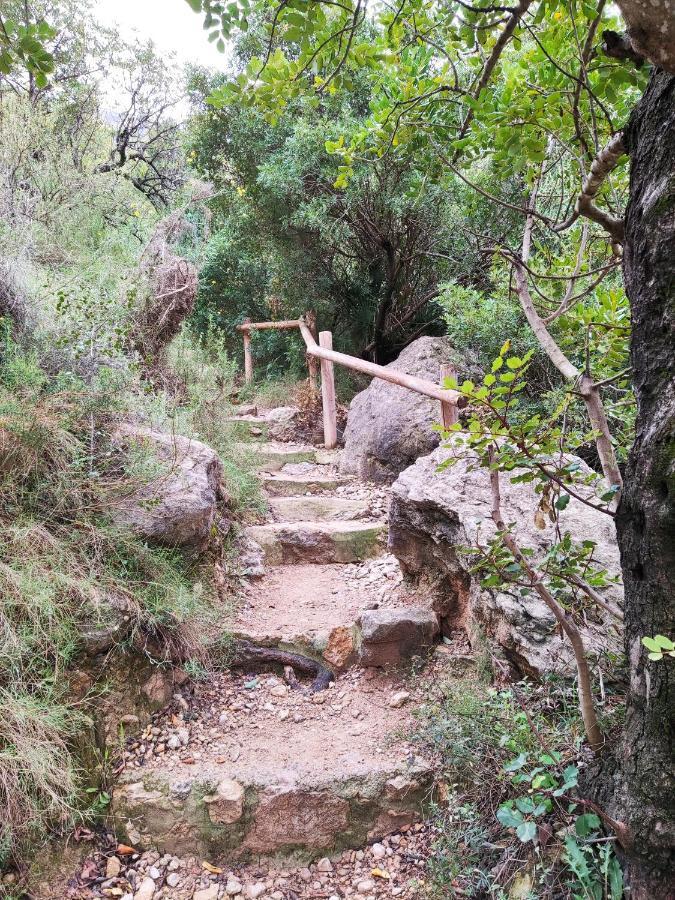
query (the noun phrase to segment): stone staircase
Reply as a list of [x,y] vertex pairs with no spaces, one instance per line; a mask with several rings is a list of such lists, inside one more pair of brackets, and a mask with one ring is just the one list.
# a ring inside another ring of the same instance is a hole
[[[328,690],[313,694],[292,684],[292,674],[226,671],[180,695],[129,748],[114,794],[114,814],[130,844],[177,856],[196,855],[222,864],[273,856],[306,861],[366,845],[417,822],[432,788],[432,768],[409,740],[415,726],[403,676],[387,667],[431,647],[438,631],[434,613],[400,596],[401,575],[395,560],[386,554],[386,493],[339,476],[336,455],[307,445],[273,441],[255,445],[262,485],[269,498],[268,521],[247,527],[247,536],[262,547],[266,573],[250,582],[230,628],[234,637],[312,657],[330,667],[337,677]],[[255,436],[266,432],[260,416],[245,416],[240,423]]]

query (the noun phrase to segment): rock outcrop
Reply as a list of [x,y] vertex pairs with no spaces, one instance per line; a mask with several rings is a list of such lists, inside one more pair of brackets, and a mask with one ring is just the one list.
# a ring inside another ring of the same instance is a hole
[[129,528],[150,543],[196,551],[201,549],[208,543],[217,520],[219,501],[224,499],[222,484],[222,465],[216,452],[202,442],[136,425],[126,424],[116,429],[115,442],[127,448],[136,447],[147,451],[149,464],[148,482],[129,497],[119,498],[113,505],[112,516],[117,524]]
[[[344,437],[345,445],[340,464],[340,471],[374,481],[389,482],[419,457],[427,454],[439,444],[439,435],[432,427],[440,421],[440,408],[438,402],[410,390],[379,379],[374,379],[368,388],[355,396],[350,405]],[[417,376],[439,384],[441,365],[454,364],[460,376],[476,368],[459,359],[446,337],[422,337],[410,344],[387,368]]]
[[[474,634],[477,626],[500,647],[504,655],[521,671],[536,674],[552,671],[568,674],[574,673],[573,655],[569,642],[558,634],[552,614],[538,596],[481,589],[470,562],[459,548],[486,544],[496,532],[491,517],[491,495],[488,472],[462,459],[439,473],[438,466],[449,454],[440,447],[402,473],[393,487],[389,527],[389,550],[396,555],[406,574],[436,582],[436,608],[446,632],[461,625]],[[575,540],[595,541],[594,560],[612,576],[620,573],[619,555],[612,519],[573,498],[560,516],[562,532],[569,531]],[[508,477],[501,477],[502,506],[505,522],[514,524],[517,543],[542,555],[551,542],[553,525],[548,523],[542,531],[533,522],[539,498],[530,484],[512,484]],[[590,604],[585,616],[584,639],[591,656],[606,651],[620,652],[620,623],[609,614]],[[622,603],[621,586],[612,585],[599,591],[607,602],[616,606]]]

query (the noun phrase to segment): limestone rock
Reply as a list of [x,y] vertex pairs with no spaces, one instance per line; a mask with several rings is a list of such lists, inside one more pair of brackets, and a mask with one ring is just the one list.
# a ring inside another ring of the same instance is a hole
[[[534,675],[550,672],[572,675],[576,669],[570,644],[556,632],[554,619],[545,604],[534,595],[524,597],[481,589],[476,576],[470,573],[470,562],[457,551],[478,541],[485,545],[496,532],[491,517],[491,492],[488,472],[462,460],[439,472],[438,465],[447,458],[449,451],[440,447],[403,472],[393,486],[389,525],[389,550],[396,555],[406,575],[434,580],[438,587],[437,611],[441,614],[444,630],[465,625],[470,636],[479,625],[519,670]],[[612,518],[572,498],[560,516],[562,532],[569,531],[576,541],[587,539],[595,541],[594,559],[612,575],[620,575],[620,562]],[[502,510],[505,521],[514,524],[517,543],[541,554],[551,542],[553,524],[540,531],[533,521],[538,499],[531,484],[512,484],[509,477],[501,477]],[[591,656],[605,650],[620,652],[621,636],[616,626],[620,623],[604,611],[592,609],[587,615],[588,626],[582,632]],[[623,589],[613,585],[600,591],[606,601],[621,606]],[[577,461],[582,468],[590,471],[581,460]]]
[[399,664],[402,659],[425,652],[431,645],[439,629],[436,615],[431,609],[420,607],[398,607],[364,611],[358,622],[361,634],[360,661],[362,665],[378,667]]
[[231,778],[223,778],[214,793],[204,799],[209,811],[209,817],[215,825],[233,825],[244,815],[244,789],[239,783]]
[[[400,472],[438,445],[439,436],[432,426],[440,421],[440,407],[439,402],[404,388],[376,378],[371,383],[368,388],[355,396],[350,405],[345,433],[345,445],[340,462],[340,471],[380,482],[393,481]],[[403,350],[398,359],[388,365],[388,369],[421,377],[438,384],[442,365],[454,363],[460,376],[476,368],[458,358],[446,337],[421,337]]]
[[237,554],[238,567],[241,574],[250,577],[262,577],[266,572],[264,564],[264,550],[258,543],[245,533],[241,532],[236,537],[233,543],[233,546]]
[[216,452],[199,441],[157,431],[137,425],[127,424],[120,426],[115,435],[116,444],[144,449],[156,463],[152,467],[160,470],[152,472],[147,483],[130,497],[119,498],[111,508],[111,514],[117,524],[129,528],[149,542],[172,547],[200,550],[208,543],[216,518],[218,501],[224,498],[221,485],[222,465]]
[[90,657],[109,651],[114,645],[124,640],[131,630],[136,609],[132,601],[126,596],[112,592],[93,593],[81,612],[78,626],[79,636],[84,653]]
[[267,426],[267,432],[270,438],[279,441],[291,441],[296,438],[297,428],[297,424],[296,420],[300,412],[299,408],[294,406],[287,406],[283,407],[277,407],[266,412],[264,416]]
[[256,853],[275,853],[294,846],[300,846],[317,850],[331,848],[337,837],[347,828],[349,811],[348,801],[336,796],[308,790],[298,787],[263,796],[256,809],[253,827],[249,832],[244,845],[246,849]]
[[156,670],[147,680],[140,690],[152,708],[160,708],[170,701],[173,693],[173,684],[170,673],[162,670]]

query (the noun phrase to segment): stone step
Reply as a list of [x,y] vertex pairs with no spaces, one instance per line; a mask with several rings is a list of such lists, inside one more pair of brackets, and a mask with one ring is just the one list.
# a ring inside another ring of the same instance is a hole
[[278,522],[248,527],[245,533],[263,548],[265,564],[271,566],[301,563],[350,563],[373,557],[381,553],[386,535],[386,525],[382,523],[366,523],[354,521],[330,522],[299,521],[295,522]]
[[197,684],[186,713],[177,704],[153,723],[159,734],[127,745],[124,770],[113,792],[113,814],[124,839],[136,848],[155,848],[163,854],[195,855],[216,865],[260,856],[285,855],[308,859],[355,847],[390,834],[418,819],[432,784],[432,769],[406,740],[415,727],[409,704],[393,698],[399,688],[383,674],[367,680],[360,671],[340,679],[331,689],[317,694],[289,690],[277,676],[222,673],[206,684]]
[[273,472],[281,470],[286,464],[301,463],[317,463],[316,449],[309,445],[279,442],[267,442],[265,443],[252,443],[243,446],[250,452],[254,453],[260,463],[258,467],[261,472]]
[[260,477],[261,483],[265,491],[272,496],[278,496],[287,497],[332,491],[343,484],[347,484],[350,479],[338,476],[317,474],[295,475],[282,472],[263,472]]
[[269,502],[270,511],[277,522],[292,522],[311,521],[320,522],[337,520],[341,521],[359,519],[368,515],[369,505],[366,501],[354,500],[329,496],[289,497],[272,498]]
[[242,638],[261,646],[276,648],[321,660],[334,671],[342,671],[354,665],[393,666],[414,655],[426,655],[434,643],[438,630],[437,618],[430,606],[413,605],[405,596],[400,568],[394,558],[385,556],[349,566],[338,564],[322,565],[299,563],[290,570],[285,566],[269,568],[265,576],[246,587],[227,630],[236,638]]
[[235,429],[235,434],[242,436],[249,436],[257,438],[266,438],[268,433],[269,423],[265,417],[256,415],[228,416],[225,421]]

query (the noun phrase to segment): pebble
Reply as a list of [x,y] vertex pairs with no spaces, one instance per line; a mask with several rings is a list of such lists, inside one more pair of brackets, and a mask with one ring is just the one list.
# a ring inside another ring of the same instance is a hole
[[371,849],[373,855],[375,859],[383,859],[386,855],[386,850],[384,846],[380,843],[374,843]]
[[240,881],[234,878],[230,878],[227,882],[225,887],[225,891],[228,896],[235,896],[241,893],[242,889],[242,885]]
[[167,875],[166,884],[170,887],[176,887],[180,884],[181,880],[181,876],[176,872],[172,872]]
[[219,885],[215,884],[204,889],[196,891],[193,895],[193,900],[218,900],[219,892]]
[[333,866],[329,858],[326,857],[319,860],[316,867],[319,872],[327,873],[333,871]]
[[411,696],[409,692],[405,691],[400,691],[391,696],[389,703],[390,708],[399,708],[406,704],[410,700]]
[[259,882],[248,886],[245,890],[245,896],[251,900],[256,900],[264,894],[266,890],[266,886],[264,882]]
[[135,900],[151,900],[155,892],[155,884],[151,877],[145,877],[141,883],[138,889],[133,896]]
[[117,856],[112,856],[108,858],[106,865],[106,878],[110,879],[118,876],[120,872],[121,868],[121,862]]

